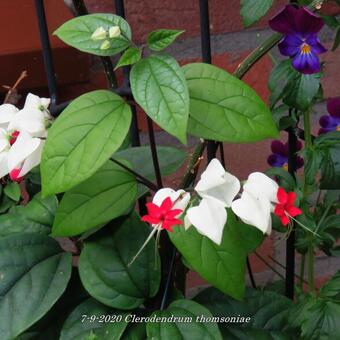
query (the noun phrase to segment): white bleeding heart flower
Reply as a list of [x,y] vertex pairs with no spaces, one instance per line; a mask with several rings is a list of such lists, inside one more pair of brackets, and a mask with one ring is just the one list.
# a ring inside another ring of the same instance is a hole
[[255,173],[250,174],[247,180],[243,186],[243,190],[247,191],[256,197],[260,195],[266,197],[270,202],[277,203],[277,192],[280,186],[276,182],[269,177],[262,173],[258,172],[253,172]]
[[106,39],[107,33],[105,29],[103,29],[105,28],[101,26],[99,27],[92,33],[91,38],[93,40],[102,40]]
[[183,190],[178,190],[176,191],[170,188],[162,188],[156,192],[153,198],[152,202],[157,205],[160,206],[168,196],[174,204],[173,205],[173,209],[180,209],[184,212],[190,200],[190,193],[186,192]]
[[10,122],[13,118],[14,118],[15,114],[20,110],[11,104],[4,104],[0,105],[0,128],[8,129],[7,128],[8,126]]
[[195,191],[203,198],[212,198],[218,201],[226,207],[230,207],[233,200],[239,191],[240,189],[240,183],[238,179],[230,173],[226,172],[219,160],[215,158],[208,165],[205,171],[201,175],[200,180],[195,187]]
[[47,109],[51,100],[47,98],[41,98],[30,93],[28,95],[23,109],[17,112],[11,120],[8,126],[8,130],[11,131],[26,132],[30,134],[35,137],[46,137],[46,131],[48,123],[51,118]]
[[239,191],[240,189],[240,182],[236,177],[225,171],[218,159],[213,159],[208,165],[206,170],[202,174],[200,179],[195,188],[196,191],[202,199],[198,206],[189,208],[185,220],[185,227],[187,228],[191,224],[203,235],[209,238],[218,245],[221,243],[223,231],[225,225],[227,221],[227,213],[226,208],[231,206],[233,200]]
[[256,172],[249,175],[248,179],[243,186],[243,192],[240,199],[236,200],[232,203],[232,209],[237,216],[244,222],[254,226],[263,232],[269,235],[272,230],[271,212],[278,216],[284,226],[288,225],[291,219],[303,212],[295,206],[296,194],[293,192],[287,192],[274,181],[263,173]]
[[8,153],[8,167],[10,176],[13,181],[20,181],[22,177],[28,173],[32,169],[40,163],[42,154],[43,148],[45,141],[39,138],[32,137],[31,135],[26,132],[20,132],[15,142],[10,149]]
[[[227,221],[227,212],[223,204],[216,200],[211,198],[203,198],[199,204],[200,205],[188,209],[186,217],[189,222],[196,228],[199,233],[207,237],[220,246],[222,240],[223,230],[225,225]],[[187,228],[187,223],[185,223],[185,227]]]
[[111,26],[109,29],[109,37],[111,38],[115,38],[121,35],[121,31],[119,26]]
[[9,173],[8,162],[8,153],[10,149],[10,146],[9,137],[7,133],[4,129],[0,128],[0,179]]
[[263,232],[269,235],[272,229],[271,210],[271,205],[269,200],[265,196],[255,195],[244,190],[240,198],[236,200],[232,203],[231,207],[233,211],[243,222],[254,226]]

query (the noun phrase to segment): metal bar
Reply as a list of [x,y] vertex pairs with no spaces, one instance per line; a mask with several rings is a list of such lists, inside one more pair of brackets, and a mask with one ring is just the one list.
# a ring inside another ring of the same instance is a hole
[[[294,299],[294,287],[295,279],[294,281],[295,271],[295,235],[294,224],[292,230],[287,240],[286,245],[286,263],[285,286],[285,293],[288,298]],[[290,127],[288,133],[288,171],[294,178],[297,170],[296,156],[297,148],[297,142],[298,142],[294,127]],[[292,110],[291,108],[288,115],[292,115]]]
[[[201,47],[202,62],[212,64],[211,47],[210,27],[209,18],[209,4],[208,0],[199,0],[200,22]],[[209,163],[211,159],[215,158],[218,145],[215,141],[208,141],[207,148],[207,158]]]
[[44,0],[35,0],[35,6],[38,22],[40,38],[44,63],[45,70],[47,78],[49,93],[51,99],[51,103],[50,110],[52,115],[54,115],[58,97],[57,96],[57,85],[51,49],[47,24],[44,6]]

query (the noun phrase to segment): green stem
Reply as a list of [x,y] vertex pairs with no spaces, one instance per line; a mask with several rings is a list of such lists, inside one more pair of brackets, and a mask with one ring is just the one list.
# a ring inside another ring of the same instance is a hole
[[314,282],[314,248],[312,240],[311,240],[310,244],[309,244],[307,256],[308,264],[308,287],[310,292],[313,293],[314,293],[315,289]]
[[283,34],[275,33],[268,38],[260,45],[249,54],[239,65],[234,73],[234,76],[240,79],[244,76],[247,71],[262,57],[270,50],[281,40]]
[[301,254],[301,258],[300,271],[300,287],[302,291],[303,289],[304,278],[305,268],[305,261],[306,257],[305,254]]

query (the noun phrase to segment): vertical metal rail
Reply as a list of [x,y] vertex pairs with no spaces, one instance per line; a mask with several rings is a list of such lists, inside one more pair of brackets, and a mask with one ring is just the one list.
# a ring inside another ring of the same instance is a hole
[[38,22],[40,38],[44,63],[44,66],[47,78],[47,82],[50,96],[51,100],[51,114],[54,115],[56,114],[56,109],[58,97],[57,94],[57,85],[51,49],[45,12],[44,5],[44,0],[35,0],[35,6]]
[[[286,262],[285,285],[285,293],[288,298],[294,299],[295,267],[295,236],[294,223],[293,228],[286,242]],[[296,154],[297,152],[297,142],[298,142],[295,130],[292,126],[288,131],[288,170],[291,176],[295,179],[297,168]],[[291,108],[288,115],[292,115],[292,110]]]
[[[201,45],[201,49],[202,61],[205,63],[212,64],[211,46],[210,23],[209,16],[209,0],[199,0],[200,24]],[[208,162],[216,156],[216,153],[218,144],[214,141],[209,140],[207,146],[207,160]]]

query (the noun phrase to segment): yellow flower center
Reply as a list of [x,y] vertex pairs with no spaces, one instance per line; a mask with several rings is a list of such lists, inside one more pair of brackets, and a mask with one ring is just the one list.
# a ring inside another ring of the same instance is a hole
[[311,52],[311,48],[310,45],[306,44],[308,43],[303,43],[300,48],[301,49],[301,53],[304,54],[309,54]]
[[286,171],[288,171],[288,164],[286,163],[281,167]]
[[338,126],[337,126],[336,130],[340,132],[340,125]]

